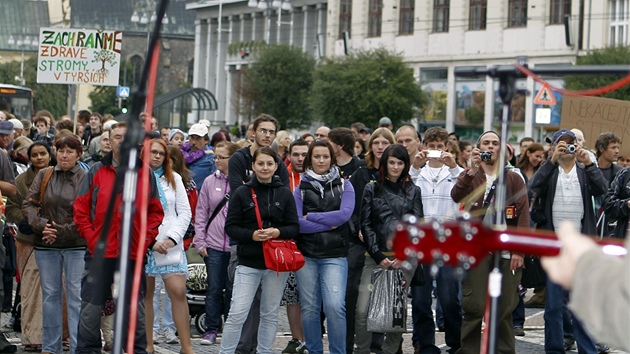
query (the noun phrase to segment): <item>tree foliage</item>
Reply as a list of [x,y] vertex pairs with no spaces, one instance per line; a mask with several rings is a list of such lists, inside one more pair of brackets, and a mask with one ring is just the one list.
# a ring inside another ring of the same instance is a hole
[[238,94],[235,96],[240,96],[239,111],[245,115],[252,117],[262,113],[268,113],[275,117],[280,123],[281,129],[299,128],[310,125],[312,118],[312,112],[308,103],[313,81],[313,73],[316,61],[309,55],[298,48],[285,45],[269,45],[261,48],[256,56],[256,60],[245,73],[242,84],[237,86]]
[[[37,57],[32,57],[25,60],[24,65],[24,72],[25,86],[29,88],[33,91],[34,101],[34,112],[44,109],[50,111],[55,118],[59,118],[63,115],[67,114],[68,90],[68,85],[62,84],[37,84]],[[19,85],[21,84],[15,81],[15,77],[20,75],[21,61],[12,61],[0,65],[0,83]],[[24,118],[31,118],[29,117],[21,117]]]
[[329,126],[349,126],[355,122],[361,122],[370,127],[376,127],[380,118],[386,116],[390,118],[395,126],[414,118],[426,100],[418,83],[414,78],[412,70],[406,66],[401,55],[390,52],[385,49],[377,49],[368,51],[360,51],[349,56],[326,59],[315,73],[312,100],[313,108],[323,122]]
[[[621,65],[626,64],[630,64],[630,47],[624,46],[615,46],[593,51],[590,54],[577,58],[577,65],[612,65],[616,64]],[[567,90],[584,90],[604,86],[620,79],[624,75],[568,75],[564,78]],[[602,97],[623,100],[630,100],[630,86],[627,85],[619,89],[601,96]]]
[[[94,90],[87,95],[91,101],[91,105],[88,110],[102,114],[111,114],[115,116],[121,114],[121,110],[118,107],[116,91],[116,87],[112,86],[96,86]],[[129,61],[121,60],[119,82],[133,82],[132,74],[133,70]],[[127,66],[127,80],[124,80],[125,66]],[[128,103],[129,107],[131,107],[131,98],[129,98]]]

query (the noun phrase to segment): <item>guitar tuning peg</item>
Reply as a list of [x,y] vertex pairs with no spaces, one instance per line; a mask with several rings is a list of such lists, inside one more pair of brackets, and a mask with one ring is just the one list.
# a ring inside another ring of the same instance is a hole
[[462,233],[462,237],[467,241],[471,241],[478,232],[479,231],[477,227],[473,227],[469,221],[462,221],[460,224],[460,228]]
[[403,222],[408,222],[406,223],[414,224],[418,222],[418,218],[415,215],[411,214],[405,214],[403,217]]
[[471,212],[465,211],[461,214],[460,218],[465,221],[468,221],[472,219],[472,217],[470,213]]
[[438,265],[434,264],[432,264],[430,270],[431,277],[435,278],[438,272],[440,267]]

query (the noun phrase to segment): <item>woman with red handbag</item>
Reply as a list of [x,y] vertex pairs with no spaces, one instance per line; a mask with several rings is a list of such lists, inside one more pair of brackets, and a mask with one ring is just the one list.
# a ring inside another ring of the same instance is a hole
[[277,329],[277,320],[279,307],[289,273],[273,271],[267,268],[263,252],[263,242],[278,238],[291,239],[300,231],[294,199],[290,192],[274,174],[278,167],[275,150],[264,146],[254,153],[252,166],[255,176],[252,180],[233,191],[229,204],[225,228],[227,235],[238,243],[237,249],[238,263],[235,274],[232,297],[229,314],[223,329],[220,354],[234,354],[240,338],[242,329],[257,290],[261,287],[260,319],[256,352],[262,354],[272,353]]

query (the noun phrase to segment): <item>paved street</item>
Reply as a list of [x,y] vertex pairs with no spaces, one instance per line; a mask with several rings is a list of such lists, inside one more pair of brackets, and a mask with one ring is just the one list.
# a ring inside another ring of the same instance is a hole
[[[544,344],[544,322],[543,317],[544,311],[541,309],[526,309],[525,337],[517,337],[516,345],[517,353],[521,354],[538,353],[544,353],[543,342]],[[277,353],[281,352],[291,338],[285,308],[281,306],[279,318],[278,333],[274,347],[277,349]],[[193,335],[193,345],[197,353],[210,353],[214,354],[219,352],[220,345],[204,346],[200,345],[200,335],[192,324],[191,331]],[[409,333],[404,334],[403,351],[406,354],[412,354],[413,350],[411,339],[411,308],[408,306],[408,329]],[[162,354],[178,354],[180,349],[179,345],[172,345],[161,343],[155,347],[155,352]],[[18,353],[26,353],[20,343],[20,334],[13,332],[5,332],[10,341],[18,345]],[[444,333],[436,333],[436,341],[438,346],[443,349],[445,354]],[[8,319],[9,314],[2,313],[2,323],[4,324]],[[613,350],[613,353],[626,353],[622,351]],[[324,335],[325,347],[327,347],[326,338]],[[3,331],[9,329],[3,327]]]

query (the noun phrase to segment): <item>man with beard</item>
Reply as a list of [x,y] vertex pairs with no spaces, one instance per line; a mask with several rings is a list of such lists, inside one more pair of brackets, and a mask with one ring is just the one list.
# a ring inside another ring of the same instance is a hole
[[[460,174],[451,192],[452,199],[458,203],[468,200],[466,206],[472,214],[482,219],[486,225],[494,225],[496,183],[500,167],[498,162],[501,143],[499,135],[492,131],[488,131],[480,136],[477,146],[472,153],[471,166]],[[475,267],[469,271],[462,284],[462,308],[464,315],[461,333],[461,347],[457,354],[466,354],[479,353],[481,344],[481,327],[486,305],[487,286],[489,274],[493,261],[493,257],[486,257]],[[517,288],[521,277],[521,269],[524,263],[523,255],[508,252],[501,254],[500,270],[502,274],[501,295],[498,312],[497,337],[497,353],[515,353],[515,344],[512,313],[518,302]],[[507,226],[529,229],[529,204],[525,185],[521,175],[505,169],[505,196],[506,204],[500,212],[504,213]],[[490,158],[482,160],[481,152]]]

